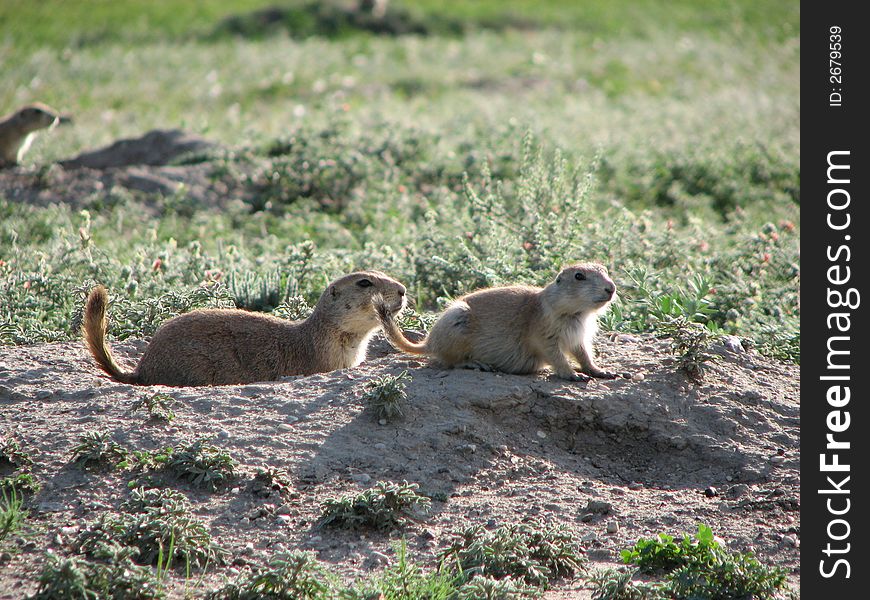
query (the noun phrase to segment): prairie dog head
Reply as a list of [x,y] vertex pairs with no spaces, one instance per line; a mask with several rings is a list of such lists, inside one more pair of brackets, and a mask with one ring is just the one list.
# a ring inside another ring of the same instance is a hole
[[322,308],[333,318],[339,322],[341,329],[350,332],[364,334],[379,326],[380,322],[375,306],[375,301],[381,301],[387,305],[394,314],[405,308],[406,296],[406,287],[380,271],[359,271],[339,278],[332,282],[324,292],[318,302],[318,309]]
[[46,128],[52,128],[61,122],[61,117],[52,109],[44,104],[36,103],[20,108],[12,117],[14,122],[24,134],[29,133]]
[[35,103],[22,107],[10,115],[0,119],[0,167],[16,164],[20,162],[30,146],[37,131],[44,129],[51,129],[60,123],[71,122],[70,117],[58,115],[52,108],[40,103]]
[[579,263],[564,267],[557,277],[545,290],[545,294],[551,306],[560,314],[568,316],[578,316],[584,313],[597,313],[608,305],[614,297],[616,292],[616,285],[609,276],[606,269],[603,265],[595,263]]

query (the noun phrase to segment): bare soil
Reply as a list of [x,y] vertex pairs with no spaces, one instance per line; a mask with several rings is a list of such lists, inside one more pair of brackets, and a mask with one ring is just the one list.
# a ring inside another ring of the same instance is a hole
[[[732,550],[754,551],[762,563],[790,568],[793,587],[799,587],[799,369],[749,352],[735,353],[720,347],[701,384],[692,383],[677,369],[666,342],[647,336],[599,337],[599,362],[611,370],[643,372],[645,379],[568,383],[550,375],[520,376],[464,370],[442,371],[390,350],[378,339],[362,366],[330,373],[248,385],[198,388],[138,387],[115,383],[100,373],[80,342],[0,348],[0,434],[17,438],[34,460],[33,473],[43,488],[27,502],[30,515],[24,529],[6,541],[0,575],[0,598],[21,598],[34,591],[47,549],[67,553],[76,529],[117,508],[129,495],[130,472],[86,472],[71,463],[72,449],[86,431],[108,430],[114,440],[131,450],[153,450],[199,436],[211,436],[239,462],[236,480],[214,494],[174,480],[165,483],[187,495],[219,544],[233,553],[229,564],[187,581],[179,572],[170,581],[170,597],[201,596],[241,569],[265,564],[272,555],[288,549],[309,549],[347,582],[379,570],[394,554],[395,540],[405,535],[412,558],[430,566],[455,529],[474,524],[491,527],[528,520],[569,526],[594,566],[616,566],[620,550],[659,532],[677,535],[696,532],[698,523],[709,524]],[[362,490],[381,480],[416,482],[433,501],[430,516],[393,533],[316,528],[323,499]],[[383,425],[361,399],[367,381],[384,374],[397,374],[406,369],[410,373],[403,417]],[[288,470],[294,488],[288,496],[259,497],[252,492],[253,474],[261,464]],[[176,399],[172,423],[149,421],[145,410],[130,411],[135,400],[160,391]],[[582,579],[557,582],[547,599],[589,598]],[[133,363],[146,342],[119,343],[114,350],[121,360]],[[586,510],[590,499],[606,503],[599,513]],[[619,530],[608,534],[609,522],[617,523]]]
[[206,161],[187,164],[171,164],[177,161],[220,151],[220,147],[212,142],[180,130],[152,130],[137,138],[122,139],[101,148],[85,151],[74,157],[40,167],[21,166],[0,170],[0,195],[14,202],[38,206],[62,204],[77,208],[87,208],[95,203],[99,206],[114,202],[117,197],[133,196],[144,201],[147,208],[182,191],[188,200],[203,205],[224,207],[228,198],[248,199],[255,190],[234,178],[215,176],[215,166]]

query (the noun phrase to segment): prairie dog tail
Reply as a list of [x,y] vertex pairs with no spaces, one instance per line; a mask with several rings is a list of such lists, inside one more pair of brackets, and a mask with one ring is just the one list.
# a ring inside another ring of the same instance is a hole
[[123,372],[117,364],[106,342],[108,293],[103,286],[97,286],[90,292],[84,309],[82,331],[87,346],[100,368],[112,378],[122,383],[134,384],[139,382],[136,372]]
[[425,339],[423,343],[416,343],[412,342],[406,338],[394,320],[392,311],[384,299],[376,297],[373,301],[375,308],[385,334],[389,342],[396,348],[401,351],[411,354],[425,355],[430,353],[426,349]]

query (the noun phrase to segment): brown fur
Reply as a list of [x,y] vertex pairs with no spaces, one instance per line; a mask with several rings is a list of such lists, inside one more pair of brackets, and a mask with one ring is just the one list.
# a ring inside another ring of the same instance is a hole
[[[586,380],[591,376],[601,378],[616,378],[617,374],[599,369],[594,360],[592,343],[597,327],[597,314],[607,306],[615,293],[616,287],[603,266],[591,263],[566,266],[554,281],[544,288],[525,286],[496,287],[470,293],[453,302],[434,324],[426,339],[419,343],[409,342],[396,324],[387,305],[379,306],[379,313],[385,333],[392,344],[404,352],[430,356],[446,367],[475,366],[516,374],[537,372],[547,365],[552,366],[560,378],[571,380]],[[569,360],[569,355],[579,363],[581,375],[576,373]]]
[[[364,360],[369,338],[381,324],[372,299],[377,296],[384,310],[398,312],[405,306],[404,285],[379,272],[365,271],[344,276],[331,283],[321,296],[312,314],[303,321],[291,322],[268,315],[233,309],[196,310],[169,320],[158,329],[133,372],[125,372],[117,365],[106,342],[106,312],[108,297],[105,288],[98,286],[91,291],[84,310],[83,334],[88,347],[99,366],[114,379],[123,383],[180,386],[237,384],[271,380],[290,375],[305,375],[355,366]],[[358,284],[368,281],[372,284],[364,287]]]
[[0,168],[17,165],[29,147],[35,132],[46,128],[51,129],[60,123],[69,121],[69,117],[62,117],[49,107],[43,104],[36,103],[25,106],[10,114],[0,118]]

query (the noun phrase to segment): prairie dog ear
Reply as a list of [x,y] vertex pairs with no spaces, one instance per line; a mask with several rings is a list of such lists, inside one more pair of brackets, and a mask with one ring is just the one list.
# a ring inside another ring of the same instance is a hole
[[330,286],[330,293],[334,300],[338,295],[338,292],[336,288],[336,286],[332,285],[334,286]]

